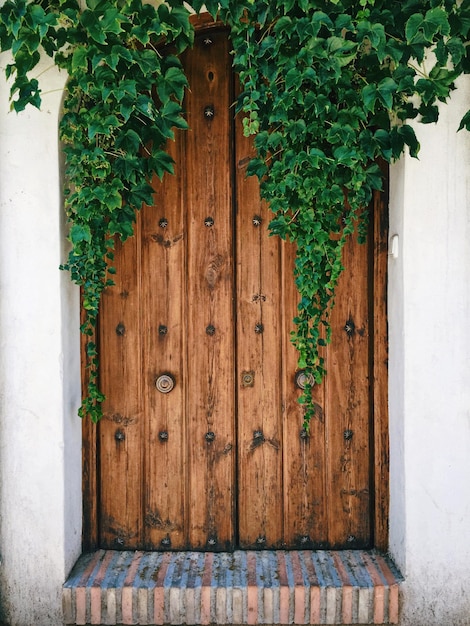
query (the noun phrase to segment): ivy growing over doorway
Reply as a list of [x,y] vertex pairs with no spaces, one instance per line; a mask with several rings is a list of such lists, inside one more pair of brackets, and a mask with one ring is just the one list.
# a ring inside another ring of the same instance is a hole
[[[382,176],[377,161],[391,162],[407,150],[416,157],[420,146],[410,119],[429,124],[438,121],[438,102],[446,102],[459,76],[470,72],[468,36],[470,28],[470,0],[205,0],[168,0],[164,4],[156,0],[6,0],[0,8],[0,51],[9,53],[5,73],[11,84],[11,107],[18,112],[30,105],[41,107],[39,61],[46,56],[68,75],[59,135],[64,147],[67,184],[65,207],[70,226],[71,251],[64,267],[82,290],[89,373],[88,391],[79,412],[96,422],[100,417],[103,398],[99,388],[97,349],[93,338],[102,291],[112,283],[114,239],[132,236],[136,213],[144,203],[152,204],[151,177],[173,173],[173,163],[165,148],[176,132],[187,128],[182,102],[188,85],[180,60],[181,53],[194,42],[190,13],[206,10],[231,29],[234,69],[239,73],[242,90],[235,107],[244,117],[245,134],[254,136],[255,155],[249,166],[249,174],[259,177],[261,194],[273,210],[270,232],[297,244],[295,279],[299,294],[299,305],[292,340],[299,353],[299,365],[320,382],[325,372],[320,347],[330,339],[328,317],[341,268],[342,245],[355,230],[364,236],[367,226],[367,207],[375,190],[381,190]],[[300,402],[306,403],[306,424],[312,415],[308,387]],[[463,117],[460,127],[470,129],[470,112]],[[158,45],[164,41],[169,52],[162,54]]]

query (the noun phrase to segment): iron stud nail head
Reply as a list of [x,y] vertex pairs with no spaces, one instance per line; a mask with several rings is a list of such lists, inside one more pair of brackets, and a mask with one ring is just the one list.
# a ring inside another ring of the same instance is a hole
[[214,335],[216,330],[215,328],[216,327],[211,324],[210,324],[206,327],[206,331],[205,331],[207,335],[212,336]]
[[217,542],[216,538],[211,536],[210,538],[209,536],[207,543],[208,545],[213,547],[214,546],[218,543]]
[[262,221],[262,220],[261,216],[257,215],[255,215],[252,220],[252,222],[255,227],[259,227],[261,225]]
[[207,216],[204,221],[204,225],[208,228],[212,227],[214,225],[214,221],[213,217]]
[[261,535],[257,538],[256,543],[259,545],[264,545],[266,542],[266,537]]
[[207,105],[204,109],[204,117],[209,120],[212,120],[215,114],[215,110],[213,105]]
[[158,436],[159,436],[160,441],[164,442],[168,441],[169,436],[167,431],[160,431]]
[[209,37],[205,37],[203,40],[203,44],[206,46],[209,46],[213,44],[213,40]]
[[346,322],[344,327],[344,331],[345,331],[348,337],[350,337],[354,334],[355,330],[355,324],[351,317]]
[[310,537],[307,535],[302,535],[300,539],[300,543],[303,545],[308,544],[306,543],[310,542]]
[[255,430],[253,433],[253,439],[256,440],[263,440],[264,438],[263,432],[260,430]]
[[303,441],[304,440],[308,439],[308,434],[306,429],[304,428],[303,427],[300,431],[300,437]]
[[119,442],[124,441],[125,439],[125,433],[121,430],[117,430],[115,433],[115,440]]
[[123,323],[121,321],[116,327],[116,334],[119,336],[123,336],[125,333],[125,327]]
[[158,332],[160,336],[164,336],[167,334],[168,330],[167,326],[165,325],[159,325]]
[[215,433],[212,431],[208,431],[205,435],[205,440],[208,442],[213,442],[215,439]]
[[168,220],[164,217],[159,220],[159,226],[164,229],[165,228],[168,226]]
[[353,431],[350,429],[346,429],[343,434],[345,441],[349,441],[352,439],[353,435]]
[[257,323],[255,326],[254,330],[256,334],[262,334],[264,331],[264,325],[261,323]]
[[161,542],[162,547],[170,547],[171,545],[171,539],[168,537],[166,537],[162,539]]

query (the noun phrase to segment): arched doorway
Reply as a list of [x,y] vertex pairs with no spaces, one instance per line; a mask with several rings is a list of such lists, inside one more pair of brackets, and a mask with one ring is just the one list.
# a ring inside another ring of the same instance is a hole
[[317,409],[308,436],[302,429],[302,410],[297,401],[301,381],[289,337],[296,308],[296,293],[292,274],[294,247],[268,235],[269,208],[260,202],[256,180],[244,177],[252,149],[233,113],[235,78],[232,73],[227,32],[216,26],[198,31],[194,47],[184,58],[191,89],[185,103],[190,130],[179,134],[171,148],[177,175],[155,185],[155,207],[144,207],[137,221],[135,236],[116,249],[116,285],[104,294],[100,320],[101,386],[107,397],[96,441],[85,426],[85,474],[93,488],[85,493],[85,530],[91,544],[114,548],[226,550],[236,548],[385,547],[388,504],[387,460],[385,271],[386,265],[386,210],[384,197],[377,196],[371,210],[371,226],[368,242],[362,246],[352,239],[344,250],[346,271],[341,278],[332,319],[333,341],[326,351],[327,379],[313,391]]

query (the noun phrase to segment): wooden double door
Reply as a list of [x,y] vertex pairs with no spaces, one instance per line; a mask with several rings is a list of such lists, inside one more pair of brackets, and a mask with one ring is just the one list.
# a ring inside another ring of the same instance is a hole
[[177,175],[155,183],[155,206],[144,207],[137,221],[135,236],[116,248],[116,284],[104,294],[99,326],[100,378],[106,401],[98,433],[97,490],[98,543],[101,547],[115,548],[229,550],[234,548],[365,547],[372,544],[377,507],[376,496],[375,404],[381,401],[374,359],[374,317],[380,296],[374,295],[375,242],[373,225],[369,243],[361,245],[352,240],[345,249],[345,267],[332,316],[333,341],[325,353],[328,374],[326,380],[313,391],[317,409],[308,434],[302,429],[303,411],[297,400],[302,382],[290,337],[298,299],[293,278],[294,246],[268,234],[270,210],[259,198],[257,180],[246,177],[246,166],[252,154],[251,142],[243,136],[241,122],[233,116],[234,82],[226,32],[216,29],[197,34],[194,49],[184,58],[191,89],[184,102],[190,130],[178,134],[171,146]]

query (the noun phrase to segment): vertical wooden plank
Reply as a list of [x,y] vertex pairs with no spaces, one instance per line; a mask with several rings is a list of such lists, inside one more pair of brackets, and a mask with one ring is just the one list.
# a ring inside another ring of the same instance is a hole
[[[82,424],[82,482],[83,488],[82,545],[83,551],[93,551],[98,545],[98,489],[97,458],[97,426],[87,417]],[[88,387],[89,373],[87,368],[88,362],[86,350],[87,337],[81,333],[80,339],[81,361],[81,381],[82,399],[85,395]],[[80,315],[80,323],[83,324],[85,320],[85,312],[82,306],[82,299],[83,295],[81,292],[80,297],[81,310]],[[92,338],[96,344],[96,330]]]
[[246,178],[246,165],[252,152],[252,142],[243,136],[241,119],[237,119],[235,141],[236,184],[237,282],[237,372],[238,406],[238,489],[239,539],[241,547],[271,548],[283,545],[283,503],[281,379],[282,332],[281,315],[281,263],[279,238],[269,237],[268,228],[272,215],[266,203],[260,201],[258,180],[254,177]]
[[141,355],[140,292],[140,231],[137,223],[135,235],[123,244],[116,242],[116,270],[115,285],[104,292],[102,299],[100,318],[100,352],[103,356],[100,371],[101,388],[107,397],[103,405],[103,417],[99,425],[100,451],[100,543],[103,548],[134,548],[139,546],[142,540],[142,440],[143,428]]
[[[184,548],[186,544],[185,521],[186,447],[185,416],[185,304],[184,299],[185,269],[184,181],[183,152],[183,137],[178,132],[175,142],[169,142],[168,148],[176,164],[175,176],[165,176],[163,181],[154,180],[155,194],[154,206],[142,209],[142,302],[143,396],[145,403],[146,435],[144,440],[146,448],[145,513],[146,545],[151,548]],[[158,382],[164,375],[174,381],[174,388],[167,393]]]
[[355,234],[345,245],[343,252],[343,264],[345,269],[339,280],[336,295],[336,302],[331,315],[332,339],[327,355],[326,404],[325,408],[327,459],[327,505],[329,525],[328,542],[331,547],[367,547],[370,540],[370,423],[371,409],[369,399],[370,372],[369,363],[370,333],[368,250],[368,244],[358,244]]
[[387,276],[388,254],[388,165],[384,164],[387,188],[382,193],[376,192],[374,196],[373,229],[374,236],[373,259],[373,322],[374,351],[373,356],[373,414],[374,448],[374,547],[383,550],[388,549],[389,489],[389,446],[388,423],[388,337],[387,314]]
[[186,103],[190,130],[187,134],[187,178],[188,200],[186,209],[188,217],[187,352],[189,452],[189,490],[190,544],[196,548],[207,547],[211,549],[229,548],[234,543],[234,396],[233,259],[232,188],[231,182],[230,61],[227,34],[223,31],[196,36],[194,49],[187,58],[187,76],[194,89],[188,95]]
[[325,546],[327,531],[325,469],[325,422],[324,418],[325,394],[325,384],[315,385],[311,391],[316,413],[310,422],[308,432],[303,429],[304,411],[297,401],[302,391],[296,386],[295,375],[297,371],[298,354],[290,340],[290,334],[294,327],[293,320],[296,315],[299,296],[294,280],[295,246],[286,240],[282,247],[283,257],[282,269],[283,281],[283,333],[282,376],[284,419],[283,429],[284,445],[284,472],[285,544],[290,547],[317,548]]

